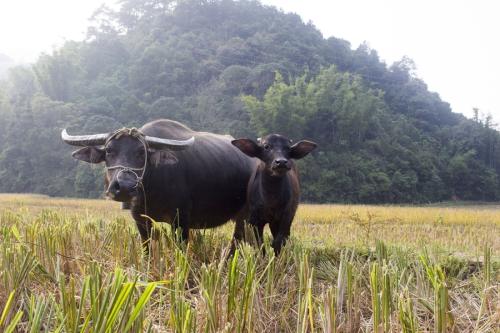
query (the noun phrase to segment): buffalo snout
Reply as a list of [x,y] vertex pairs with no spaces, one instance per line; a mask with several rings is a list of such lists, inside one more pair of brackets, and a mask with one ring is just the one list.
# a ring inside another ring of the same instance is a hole
[[276,158],[272,163],[272,168],[273,170],[282,171],[287,171],[291,169],[291,166],[289,160],[285,158]]
[[139,180],[133,172],[122,171],[110,182],[107,190],[106,195],[113,200],[122,202],[129,201],[133,197],[138,195]]

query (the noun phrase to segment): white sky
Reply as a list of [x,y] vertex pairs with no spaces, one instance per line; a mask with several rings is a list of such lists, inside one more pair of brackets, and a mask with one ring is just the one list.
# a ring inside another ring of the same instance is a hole
[[[325,38],[332,36],[348,40],[354,48],[365,40],[389,64],[407,55],[417,63],[417,74],[428,84],[430,89],[439,93],[443,99],[451,104],[454,111],[471,116],[471,107],[478,107],[485,113],[492,113],[496,122],[500,122],[500,79],[500,2],[493,0],[417,0],[262,0],[263,3],[277,6],[285,11],[298,13],[305,22],[310,21],[322,32]],[[83,39],[88,24],[87,20],[102,3],[114,4],[113,0],[0,0],[0,51],[19,62],[33,62],[40,52],[49,52],[66,40]]]

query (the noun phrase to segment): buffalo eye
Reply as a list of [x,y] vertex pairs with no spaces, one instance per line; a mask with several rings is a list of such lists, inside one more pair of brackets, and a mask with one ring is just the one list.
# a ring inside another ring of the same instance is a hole
[[264,144],[264,146],[263,146],[265,150],[269,150],[271,148],[269,144]]

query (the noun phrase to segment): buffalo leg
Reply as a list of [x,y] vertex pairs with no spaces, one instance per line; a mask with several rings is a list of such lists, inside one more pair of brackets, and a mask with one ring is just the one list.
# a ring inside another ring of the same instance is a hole
[[245,220],[241,219],[236,219],[235,224],[235,229],[233,235],[233,239],[236,243],[240,241],[245,239]]
[[235,220],[235,228],[231,245],[230,254],[233,255],[236,249],[239,242],[245,239],[245,219],[241,217],[237,217]]
[[152,234],[152,222],[148,219],[142,216],[143,212],[136,208],[137,209],[132,209],[131,213],[136,223],[137,228],[141,237],[142,243],[143,246],[145,251],[148,252],[149,250],[149,244]]
[[264,224],[258,224],[260,225],[253,226],[256,240],[259,247],[262,246],[263,240],[263,234]]
[[250,215],[249,223],[248,223],[252,230],[255,238],[255,240],[259,246],[262,244],[263,238],[263,231],[265,224],[260,218],[260,214],[256,212]]
[[263,247],[263,232],[265,225],[266,224],[262,223],[254,227],[255,228],[254,231],[255,232],[258,246],[261,248],[261,253],[264,257],[266,254],[266,250],[264,245]]
[[[183,209],[178,211],[177,217],[172,224],[172,231],[176,238],[180,236],[180,241],[183,242],[187,243],[189,238],[189,224],[190,226],[189,219],[189,214],[187,209]],[[178,234],[179,230],[180,230],[179,236]]]
[[261,247],[262,255],[265,256],[266,254],[265,248],[263,245],[263,231],[265,226],[265,222],[260,218],[261,213],[260,215],[258,212],[254,212],[254,213],[250,215],[249,223],[248,224],[253,232],[253,236],[254,236],[256,244],[260,249]]
[[291,226],[292,220],[288,219],[281,221],[281,223],[276,223],[276,222],[271,224],[271,230],[273,238],[272,246],[275,252],[275,255],[279,255],[283,246],[284,246],[289,237],[290,233]]
[[249,210],[247,205],[245,205],[245,207],[234,217],[235,225],[235,229],[233,235],[233,246],[236,246],[237,243],[245,239],[245,226],[249,216]]
[[136,220],[136,225],[140,234],[143,244],[146,244],[150,241],[152,232],[151,231],[151,224],[149,221],[145,221],[141,220],[141,221]]

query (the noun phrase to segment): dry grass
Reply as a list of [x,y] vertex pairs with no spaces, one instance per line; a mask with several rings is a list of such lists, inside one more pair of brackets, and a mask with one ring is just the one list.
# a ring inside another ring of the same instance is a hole
[[434,207],[353,206],[345,205],[302,205],[292,228],[293,238],[279,258],[274,258],[267,243],[267,257],[244,243],[233,257],[228,256],[232,223],[214,230],[193,232],[188,249],[176,241],[169,228],[158,226],[159,240],[151,245],[151,257],[144,256],[138,235],[127,211],[120,210],[119,204],[103,200],[58,199],[29,195],[0,195],[0,330],[25,332],[144,332],[314,332],[401,332],[444,331],[469,332],[495,332],[500,330],[500,292],[499,288],[500,210],[498,206]]
[[[292,235],[300,240],[304,245],[314,247],[339,247],[365,245],[373,247],[376,239],[395,245],[410,247],[430,246],[461,256],[476,258],[482,255],[485,244],[491,245],[494,254],[500,255],[500,205],[436,206],[421,207],[407,206],[332,205],[318,205],[306,204],[299,207],[292,229]],[[120,217],[131,221],[129,212],[121,210],[119,203],[107,200],[88,200],[61,198],[51,198],[42,195],[0,194],[0,211],[8,211],[30,215],[38,214],[45,210],[55,211],[64,215],[84,216],[88,219],[112,220]],[[229,224],[217,230],[222,234],[229,236],[232,232],[233,225]]]
[[293,227],[295,235],[299,235],[300,241],[309,242],[317,246],[351,246],[361,244],[369,244],[373,246],[375,240],[379,239],[392,244],[407,247],[414,247],[431,246],[460,255],[476,257],[482,253],[485,244],[492,246],[495,254],[500,252],[500,206],[493,205],[454,207],[445,206],[441,207],[432,206],[427,207],[346,205],[302,205],[299,210]]

